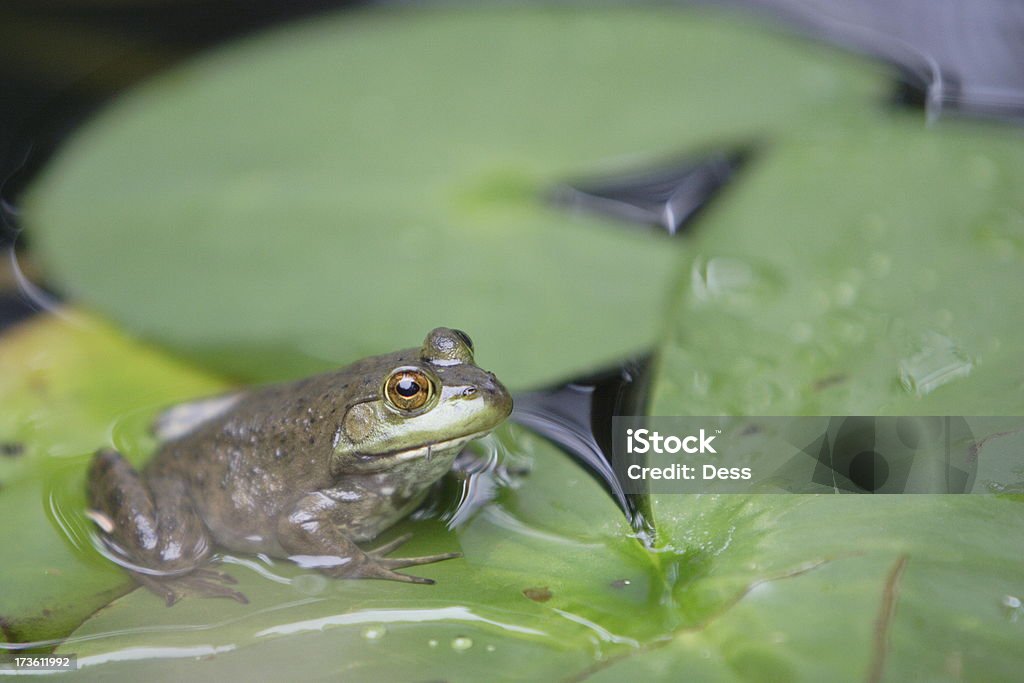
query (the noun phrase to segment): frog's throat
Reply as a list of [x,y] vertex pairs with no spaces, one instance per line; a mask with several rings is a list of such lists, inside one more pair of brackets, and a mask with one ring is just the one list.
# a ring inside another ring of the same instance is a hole
[[422,458],[429,459],[453,451],[457,452],[468,442],[488,434],[492,430],[484,430],[472,434],[457,438],[438,442],[407,451],[403,451],[392,454],[395,459],[401,462]]

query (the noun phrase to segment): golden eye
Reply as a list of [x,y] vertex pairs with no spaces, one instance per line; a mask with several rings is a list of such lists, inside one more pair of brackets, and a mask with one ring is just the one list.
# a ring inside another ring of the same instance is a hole
[[395,371],[388,379],[385,385],[385,396],[389,403],[396,408],[403,411],[414,411],[424,406],[431,397],[433,390],[433,384],[425,374],[417,370],[408,368]]

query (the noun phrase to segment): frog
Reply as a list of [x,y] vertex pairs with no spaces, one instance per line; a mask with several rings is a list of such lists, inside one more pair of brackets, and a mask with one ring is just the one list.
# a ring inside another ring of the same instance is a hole
[[233,577],[213,568],[217,549],[287,559],[332,577],[430,584],[435,581],[398,570],[462,557],[457,551],[409,558],[389,556],[411,537],[409,533],[371,549],[364,546],[419,508],[433,487],[447,474],[466,444],[493,431],[512,411],[512,396],[494,374],[475,365],[473,342],[464,331],[440,326],[429,332],[421,346],[366,358],[345,367],[302,379],[248,388],[175,406],[158,415],[152,428],[159,445],[141,472],[114,448],[102,448],[93,455],[87,474],[88,514],[98,528],[105,554],[130,572],[137,582],[173,604],[183,596],[224,597],[246,602]]

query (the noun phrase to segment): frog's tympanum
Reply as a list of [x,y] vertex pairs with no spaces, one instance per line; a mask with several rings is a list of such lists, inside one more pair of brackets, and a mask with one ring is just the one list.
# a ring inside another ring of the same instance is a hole
[[140,475],[118,452],[104,448],[94,456],[87,479],[90,511],[111,554],[143,584],[173,604],[182,591],[244,600],[244,596],[226,585],[232,578],[203,566],[215,547],[284,557],[336,577],[385,579],[417,583],[433,582],[395,570],[459,557],[457,552],[402,559],[385,556],[407,540],[408,535],[371,550],[359,548],[421,505],[431,486],[445,475],[464,444],[491,431],[511,413],[512,398],[495,376],[474,364],[472,342],[464,332],[439,327],[428,334],[422,347],[364,359],[340,370],[289,383],[267,386],[178,406],[158,418],[154,431],[164,442]]

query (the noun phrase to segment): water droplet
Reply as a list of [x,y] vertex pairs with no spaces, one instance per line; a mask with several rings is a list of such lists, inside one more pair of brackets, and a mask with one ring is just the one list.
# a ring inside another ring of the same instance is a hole
[[844,281],[837,284],[835,290],[834,299],[837,305],[843,307],[848,307],[855,301],[857,293],[857,289],[853,283]]
[[973,361],[954,341],[943,335],[933,332],[929,332],[923,336],[917,352],[899,363],[899,376],[901,384],[907,392],[920,397],[955,379],[968,376],[973,368]]
[[439,644],[438,640],[434,639],[430,639],[428,642],[428,646],[431,648],[436,648]]
[[692,384],[693,392],[698,396],[706,396],[709,391],[711,382],[710,377],[707,373],[700,370],[695,370],[693,374]]
[[695,262],[691,270],[691,286],[696,299],[703,302],[718,299],[733,293],[737,293],[750,287],[754,281],[754,273],[748,265],[738,260],[727,258],[713,258],[705,262],[699,259]]
[[1005,595],[1001,601],[1007,616],[1011,622],[1017,622],[1021,617],[1024,612],[1021,599],[1016,596],[1010,595]]
[[473,645],[472,638],[461,636],[452,640],[451,645],[452,649],[459,652],[469,650]]
[[387,631],[385,627],[381,625],[369,626],[363,629],[362,634],[363,638],[367,640],[380,640],[386,635]]

